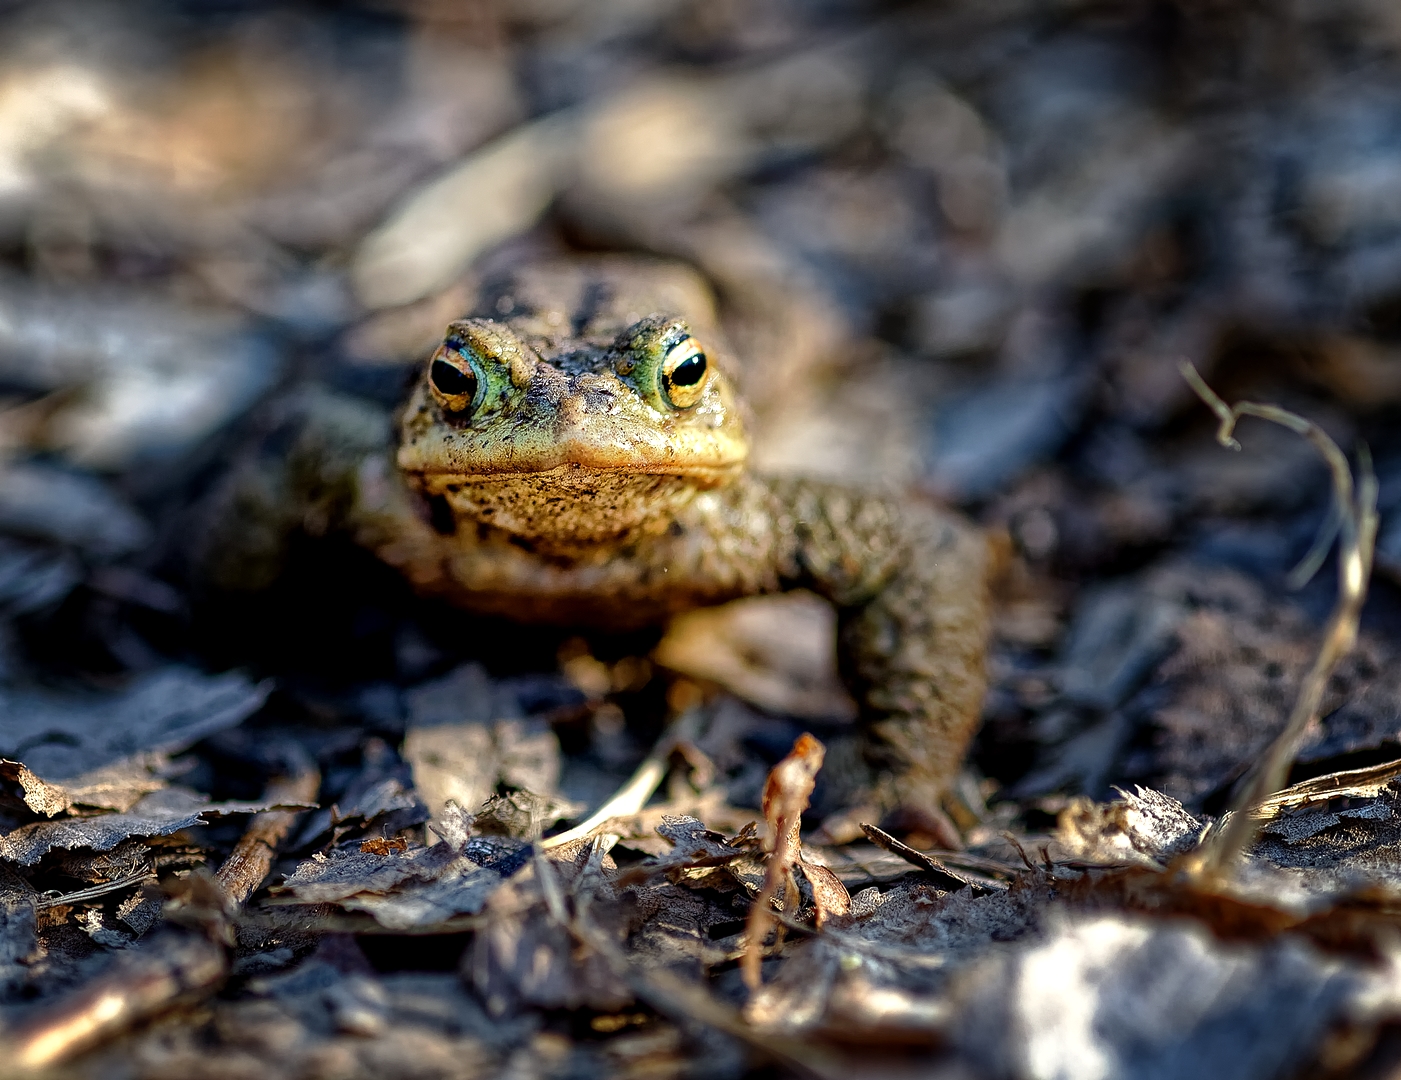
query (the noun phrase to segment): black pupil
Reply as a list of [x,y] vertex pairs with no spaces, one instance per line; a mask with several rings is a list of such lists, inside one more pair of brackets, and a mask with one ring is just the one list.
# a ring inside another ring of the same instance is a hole
[[697,352],[680,363],[673,370],[669,378],[673,385],[685,387],[699,383],[706,373],[707,363],[705,355]]
[[470,371],[464,371],[441,359],[437,359],[431,364],[430,379],[439,392],[447,396],[470,396],[475,394],[477,379]]

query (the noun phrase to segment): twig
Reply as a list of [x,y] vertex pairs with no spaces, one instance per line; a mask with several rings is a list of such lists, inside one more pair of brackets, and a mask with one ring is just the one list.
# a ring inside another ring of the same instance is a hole
[[[256,815],[233,851],[217,873],[216,878],[234,904],[240,907],[258,889],[270,871],[276,850],[297,818],[299,810],[269,810]],[[320,774],[311,766],[292,776],[274,779],[267,787],[263,800],[276,804],[308,804],[314,801],[320,785]]]
[[952,892],[966,887],[986,889],[989,887],[953,872],[938,859],[905,844],[872,824],[862,822],[860,827],[871,842],[922,870],[932,878],[938,887]]
[[1292,590],[1300,589],[1309,582],[1321,567],[1338,536],[1342,521],[1336,499],[1330,505],[1328,514],[1320,528],[1310,549],[1286,577],[1286,586]]
[[21,1076],[50,1067],[98,1045],[190,998],[199,998],[222,983],[229,964],[222,946],[198,934],[166,935],[152,953],[130,954],[132,959],[113,974],[100,979],[22,1027],[4,1048],[5,1059]]
[[[1336,516],[1340,546],[1338,563],[1339,595],[1314,663],[1302,684],[1288,722],[1241,785],[1227,818],[1183,864],[1188,873],[1200,877],[1220,877],[1253,844],[1261,822],[1254,809],[1283,786],[1306,730],[1317,717],[1323,693],[1336,664],[1353,648],[1370,577],[1377,526],[1377,485],[1365,447],[1358,453],[1360,478],[1356,486],[1346,457],[1337,445],[1318,425],[1276,406],[1244,401],[1228,407],[1208,386],[1188,362],[1178,365],[1183,377],[1220,419],[1217,440],[1229,449],[1241,449],[1232,432],[1241,416],[1253,416],[1279,424],[1310,440],[1330,469],[1334,500],[1331,517]],[[1296,573],[1305,569],[1312,558],[1307,557]]]
[[596,811],[584,821],[570,829],[542,840],[539,844],[540,849],[552,849],[588,836],[613,818],[631,816],[640,812],[665,778],[671,753],[679,743],[695,737],[699,716],[697,710],[688,710],[670,724],[652,750],[625,784]]
[[42,910],[84,902],[155,879],[155,872],[150,869],[144,869],[131,874],[68,893],[45,893],[35,905],[37,910]]

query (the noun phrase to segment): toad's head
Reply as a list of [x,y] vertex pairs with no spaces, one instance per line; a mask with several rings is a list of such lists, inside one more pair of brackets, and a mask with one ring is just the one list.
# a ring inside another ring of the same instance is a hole
[[631,325],[607,345],[581,340],[549,346],[529,341],[506,324],[483,318],[452,322],[443,342],[430,357],[401,416],[398,463],[408,482],[430,500],[443,499],[455,523],[466,517],[529,540],[587,543],[625,536],[650,524],[663,523],[697,491],[722,485],[743,469],[749,448],[734,391],[714,360],[680,317],[654,314]]

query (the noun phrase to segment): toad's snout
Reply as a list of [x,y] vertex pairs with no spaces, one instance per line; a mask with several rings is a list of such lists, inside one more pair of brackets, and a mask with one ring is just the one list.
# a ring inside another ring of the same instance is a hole
[[625,389],[617,377],[609,373],[585,373],[573,377],[557,405],[557,420],[560,431],[576,429],[594,417],[610,415],[615,412]]

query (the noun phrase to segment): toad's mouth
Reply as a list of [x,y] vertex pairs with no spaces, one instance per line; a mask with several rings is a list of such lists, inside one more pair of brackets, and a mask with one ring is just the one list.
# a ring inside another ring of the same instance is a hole
[[680,465],[631,462],[617,465],[605,465],[574,461],[511,470],[487,466],[471,470],[442,467],[401,470],[417,486],[447,487],[488,486],[519,482],[541,487],[556,486],[565,492],[579,488],[581,482],[589,487],[624,486],[632,476],[668,477],[692,482],[700,487],[721,486],[743,470],[744,464],[742,460],[722,465]]
[[620,474],[672,475],[702,480],[714,476],[718,483],[744,465],[748,455],[747,441],[729,429],[698,427],[668,430],[631,423],[594,421],[568,430],[531,425],[509,426],[481,432],[455,430],[442,425],[404,438],[398,450],[398,465],[407,475],[452,476],[464,482],[534,476],[560,471]]
[[430,501],[441,501],[450,510],[453,521],[474,521],[529,540],[563,542],[568,544],[593,543],[620,538],[659,522],[667,522],[700,491],[721,485],[738,471],[738,466],[686,473],[629,469],[597,469],[567,464],[548,470],[474,477],[442,472],[409,474],[410,484]]

